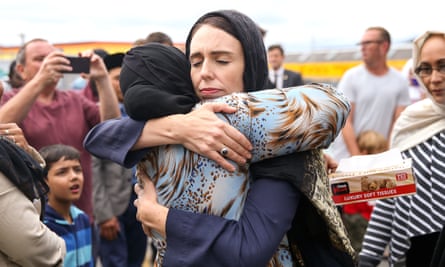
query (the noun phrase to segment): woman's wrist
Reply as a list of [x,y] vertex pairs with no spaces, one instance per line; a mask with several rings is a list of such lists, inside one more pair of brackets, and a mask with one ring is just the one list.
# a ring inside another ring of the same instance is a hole
[[153,230],[165,237],[166,235],[166,226],[167,218],[169,210],[168,208],[157,203],[150,208],[150,212],[147,214],[146,218],[143,218],[143,222],[146,226],[152,230]]

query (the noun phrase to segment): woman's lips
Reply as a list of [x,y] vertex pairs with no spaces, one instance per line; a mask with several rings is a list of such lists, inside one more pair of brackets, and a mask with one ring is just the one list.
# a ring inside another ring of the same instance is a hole
[[204,89],[200,89],[200,91],[201,95],[205,98],[207,96],[211,96],[219,93],[220,91],[219,89],[213,88],[202,88]]

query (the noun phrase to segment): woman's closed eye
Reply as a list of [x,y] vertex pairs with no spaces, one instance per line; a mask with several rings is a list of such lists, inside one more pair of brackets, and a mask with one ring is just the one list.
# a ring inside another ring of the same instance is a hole
[[203,61],[199,60],[201,61],[193,61],[191,62],[191,66],[196,68],[197,67],[201,66]]

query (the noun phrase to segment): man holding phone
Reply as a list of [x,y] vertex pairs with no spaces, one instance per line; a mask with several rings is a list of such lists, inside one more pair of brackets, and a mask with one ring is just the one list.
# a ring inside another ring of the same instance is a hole
[[63,52],[57,49],[45,39],[34,39],[24,44],[19,50],[17,56],[17,71],[24,81],[24,85],[20,88],[5,93],[1,101],[0,112],[0,122],[4,123],[11,122],[17,123],[22,129],[29,144],[37,149],[48,145],[60,143],[73,146],[81,152],[81,161],[85,179],[83,192],[81,198],[75,204],[89,215],[93,223],[92,180],[91,155],[83,148],[82,141],[89,130],[100,121],[120,116],[119,106],[114,92],[103,60],[91,51],[80,53],[83,62],[87,61],[89,66],[89,78],[97,84],[100,100],[98,104],[89,100],[72,90],[56,90],[57,85],[64,73],[75,70],[75,66],[71,65],[69,60]]

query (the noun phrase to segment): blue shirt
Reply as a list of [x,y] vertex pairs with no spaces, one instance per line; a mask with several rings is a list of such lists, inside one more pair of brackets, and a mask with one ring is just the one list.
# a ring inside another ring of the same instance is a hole
[[92,230],[90,225],[89,218],[83,211],[72,205],[70,209],[70,213],[73,221],[71,224],[67,221],[50,206],[47,203],[45,209],[44,223],[53,231],[65,240],[67,252],[64,261],[64,267],[94,267],[94,260],[92,254]]

